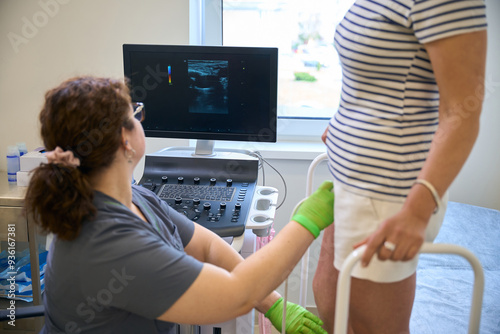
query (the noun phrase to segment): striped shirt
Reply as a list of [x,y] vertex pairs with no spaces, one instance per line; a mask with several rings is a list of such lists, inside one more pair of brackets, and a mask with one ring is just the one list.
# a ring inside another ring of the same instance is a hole
[[335,44],[340,59],[343,72],[343,82],[339,109],[330,121],[327,142],[330,169],[335,179],[352,191],[362,195],[389,200],[403,201],[414,182],[426,159],[434,133],[438,124],[439,94],[429,57],[423,44],[436,40],[460,34],[486,29],[485,5],[483,0],[357,0],[350,9],[336,29]]

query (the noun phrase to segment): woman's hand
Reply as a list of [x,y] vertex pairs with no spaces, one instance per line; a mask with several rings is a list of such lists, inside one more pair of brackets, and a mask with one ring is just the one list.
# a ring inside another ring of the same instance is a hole
[[384,221],[376,231],[365,239],[354,246],[356,248],[366,243],[367,248],[361,259],[362,266],[367,266],[376,253],[380,260],[409,261],[415,257],[419,251],[425,239],[425,231],[429,220],[414,214],[409,208],[404,208],[393,216]]
[[333,220],[333,215],[334,193],[332,192],[333,186],[333,181],[324,181],[317,190],[304,201],[299,207],[293,216],[292,219],[306,228],[316,239],[323,229],[332,224]]
[[324,143],[326,144],[327,137],[328,131],[328,127],[327,127],[321,137],[321,138],[323,142]]
[[[287,301],[286,314],[286,333],[294,333],[312,334],[317,333],[322,334],[326,334],[326,331],[322,328],[323,322],[318,317],[311,313],[301,306]],[[283,299],[281,297],[266,313],[265,315],[271,322],[276,329],[281,333],[282,329]]]

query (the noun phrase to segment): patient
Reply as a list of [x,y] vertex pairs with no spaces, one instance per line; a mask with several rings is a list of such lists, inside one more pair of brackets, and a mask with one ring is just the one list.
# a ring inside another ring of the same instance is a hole
[[[333,205],[332,182],[326,182],[300,206],[293,218],[270,243],[245,260],[218,236],[173,210],[153,193],[141,187],[131,185],[133,171],[145,152],[145,136],[140,122],[144,117],[144,110],[133,110],[128,87],[121,81],[103,78],[79,77],[67,81],[47,92],[40,116],[42,138],[47,151],[48,164],[43,164],[34,171],[26,196],[26,207],[44,231],[54,233],[55,237],[50,249],[45,277],[44,303],[46,310],[44,333],[176,333],[175,323],[202,325],[223,322],[247,313],[255,308],[266,315],[277,329],[281,330],[283,299],[274,290],[287,276],[322,229],[331,224],[333,219]],[[325,333],[320,320],[300,306],[291,303],[287,306],[286,333]]]

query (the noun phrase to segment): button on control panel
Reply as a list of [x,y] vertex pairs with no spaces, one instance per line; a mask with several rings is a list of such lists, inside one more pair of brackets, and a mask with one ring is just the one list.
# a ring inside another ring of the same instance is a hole
[[255,188],[255,183],[242,181],[230,178],[202,177],[185,177],[181,175],[164,175],[157,180],[149,179],[141,180],[140,184],[154,192],[171,207],[191,220],[211,230],[222,237],[243,235],[245,224]]

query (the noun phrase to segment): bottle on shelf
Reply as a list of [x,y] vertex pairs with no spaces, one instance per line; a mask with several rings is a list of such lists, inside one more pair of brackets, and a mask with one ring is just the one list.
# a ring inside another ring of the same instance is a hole
[[20,142],[16,144],[18,148],[19,152],[19,156],[21,156],[27,153],[28,152],[27,149],[26,143],[22,142]]
[[20,155],[19,150],[17,146],[8,146],[7,153],[7,162],[8,182],[11,183],[17,183],[17,173],[20,169]]

